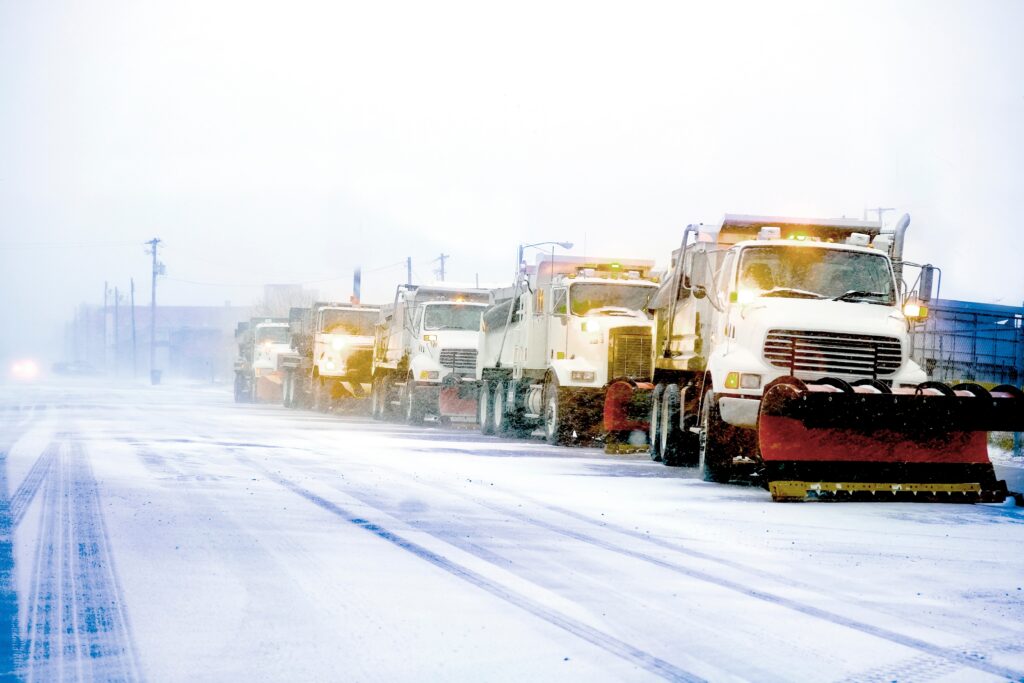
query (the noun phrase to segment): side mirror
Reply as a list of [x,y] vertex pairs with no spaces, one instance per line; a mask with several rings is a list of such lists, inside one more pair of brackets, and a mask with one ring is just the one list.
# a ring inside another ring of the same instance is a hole
[[706,288],[700,285],[697,285],[692,288],[693,295],[698,299],[702,299],[706,297],[707,293]]
[[918,293],[918,297],[921,302],[926,302],[930,301],[933,287],[934,274],[936,269],[933,265],[924,265],[921,270],[920,281]]

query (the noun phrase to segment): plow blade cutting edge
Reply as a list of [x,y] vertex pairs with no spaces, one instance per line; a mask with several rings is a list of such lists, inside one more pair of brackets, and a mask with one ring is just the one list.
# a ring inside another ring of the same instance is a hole
[[976,384],[962,384],[952,387],[935,382],[894,390],[873,379],[852,383],[830,378],[810,383],[786,376],[767,385],[761,403],[758,424],[759,447],[770,492],[776,501],[825,499],[868,500],[907,500],[960,502],[1000,502],[1007,494],[1005,483],[997,480],[988,454],[987,435],[989,431],[1024,431],[1024,393],[1006,384],[989,391]]

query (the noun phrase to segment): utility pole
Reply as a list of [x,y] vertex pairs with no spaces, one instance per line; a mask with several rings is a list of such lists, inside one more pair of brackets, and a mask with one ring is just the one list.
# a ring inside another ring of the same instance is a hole
[[107,333],[108,299],[108,282],[104,281],[104,289],[102,325],[102,355],[104,372],[109,371],[109,355]]
[[870,209],[865,209],[865,219],[867,214],[873,212],[877,214],[878,223],[883,224],[884,213],[890,211],[894,211],[896,208],[886,207],[878,207]]
[[151,383],[154,384],[158,383],[155,367],[155,327],[156,305],[156,286],[158,271],[158,262],[157,258],[158,246],[161,241],[159,238],[154,238],[145,244],[150,244],[150,252],[152,256],[151,291],[150,332],[150,371]]
[[439,257],[440,266],[439,271],[439,279],[442,283],[445,279],[445,261],[451,256],[441,253]]
[[406,258],[407,274],[407,284],[410,285],[412,284],[412,263],[411,256]]
[[136,331],[135,302],[135,294],[134,279],[130,277],[130,294],[131,316],[132,357],[133,379],[137,374]]
[[119,305],[120,295],[118,287],[115,286],[114,293],[114,349],[113,353],[114,365],[114,370],[115,376],[119,374],[120,355],[119,352]]

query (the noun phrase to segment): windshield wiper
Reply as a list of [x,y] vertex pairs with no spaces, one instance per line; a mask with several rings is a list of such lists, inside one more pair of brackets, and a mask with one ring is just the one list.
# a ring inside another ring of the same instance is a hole
[[765,297],[792,297],[822,299],[827,297],[819,293],[801,289],[782,287],[777,287],[762,293],[758,296]]
[[848,301],[861,298],[865,298],[884,297],[888,300],[889,294],[882,292],[877,292],[865,290],[849,290],[840,295],[833,298],[832,301]]

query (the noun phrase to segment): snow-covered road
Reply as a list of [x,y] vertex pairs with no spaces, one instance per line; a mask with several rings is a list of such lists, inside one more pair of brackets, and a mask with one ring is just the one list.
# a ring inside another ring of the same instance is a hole
[[1008,505],[870,504],[773,504],[761,489],[703,483],[688,469],[667,468],[639,456],[611,457],[592,449],[558,449],[536,442],[488,438],[468,430],[409,427],[232,402],[226,390],[197,387],[111,387],[85,382],[70,385],[0,386],[0,624],[13,635],[0,643],[0,671],[13,669],[28,680],[582,680],[922,681],[1024,680],[1024,509]]

